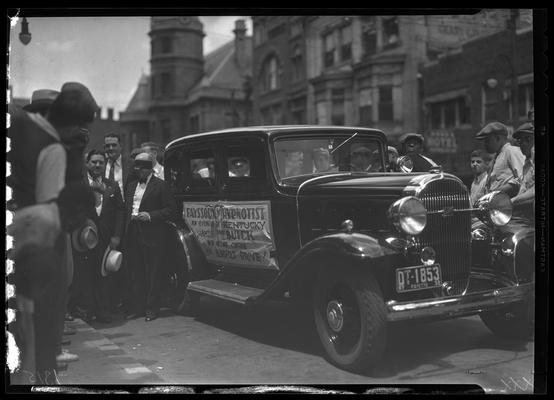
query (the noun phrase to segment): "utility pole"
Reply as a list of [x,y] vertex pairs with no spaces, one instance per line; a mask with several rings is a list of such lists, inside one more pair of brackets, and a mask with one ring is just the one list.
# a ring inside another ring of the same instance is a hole
[[510,18],[508,23],[508,27],[511,33],[511,37],[512,77],[511,81],[512,86],[511,90],[512,94],[511,98],[512,110],[512,124],[516,130],[517,126],[519,117],[518,102],[518,85],[517,81],[516,60],[516,52],[517,26],[516,22],[519,15],[519,9],[510,9]]

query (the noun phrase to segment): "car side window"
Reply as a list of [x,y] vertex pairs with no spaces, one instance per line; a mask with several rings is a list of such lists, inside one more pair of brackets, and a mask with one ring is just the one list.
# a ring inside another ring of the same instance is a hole
[[169,184],[174,193],[180,193],[184,192],[186,187],[185,180],[186,171],[185,164],[185,154],[184,149],[178,148],[166,153],[164,157],[165,158],[164,163],[165,173]]
[[215,188],[216,180],[215,155],[212,149],[200,149],[196,150],[191,150],[188,156],[188,170],[190,174],[187,180],[191,189],[210,188]]
[[267,185],[266,158],[266,154],[263,140],[256,138],[250,138],[234,141],[225,146],[223,151],[224,157],[225,173],[224,178],[226,186],[231,189],[235,188],[238,190],[243,189],[253,189]]

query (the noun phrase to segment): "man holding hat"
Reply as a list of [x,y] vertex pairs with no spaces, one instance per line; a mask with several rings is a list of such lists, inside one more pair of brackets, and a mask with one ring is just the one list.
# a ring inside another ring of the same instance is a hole
[[174,220],[176,215],[176,205],[168,184],[153,175],[153,159],[151,154],[141,153],[135,158],[134,165],[139,180],[129,183],[125,201],[126,211],[125,247],[126,266],[129,270],[132,288],[132,295],[131,304],[127,307],[131,314],[126,315],[126,320],[144,316],[146,321],[152,321],[159,316],[161,281],[164,275],[163,265],[164,245],[168,242],[171,229],[167,221]]
[[518,194],[511,199],[514,207],[513,212],[513,219],[519,219],[523,223],[529,225],[534,226],[534,211],[535,189],[534,151],[534,126],[530,121],[522,125],[514,132],[513,136],[525,157],[520,188]]
[[105,164],[106,160],[104,152],[93,149],[87,153],[86,159],[87,175],[86,182],[94,192],[95,198],[94,208],[89,209],[88,217],[97,228],[98,236],[98,245],[93,249],[82,251],[75,251],[75,286],[72,290],[72,294],[75,301],[75,306],[79,307],[85,318],[89,318],[99,322],[108,323],[111,319],[108,314],[109,303],[108,280],[112,277],[106,277],[101,273],[103,257],[107,248],[115,250],[119,247],[124,221],[124,208],[119,186],[116,182],[104,177]]
[[495,155],[490,168],[490,172],[485,187],[487,193],[496,190],[507,193],[510,197],[514,197],[519,191],[521,178],[523,173],[524,157],[521,151],[518,147],[511,145],[508,141],[508,130],[506,126],[499,122],[491,122],[484,127],[476,136],[476,140],[484,140],[484,147],[487,152]]
[[412,172],[428,172],[433,167],[437,167],[437,164],[431,159],[421,154],[423,150],[424,138],[421,134],[413,133],[406,133],[399,138],[402,148],[402,153],[407,156],[412,160],[413,166]]

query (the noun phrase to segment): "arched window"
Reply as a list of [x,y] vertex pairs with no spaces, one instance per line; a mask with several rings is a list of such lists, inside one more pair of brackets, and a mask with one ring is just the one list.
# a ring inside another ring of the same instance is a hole
[[293,73],[292,80],[294,81],[298,80],[302,78],[303,67],[302,62],[302,53],[301,49],[299,45],[298,45],[294,47],[292,59],[291,58],[292,64],[292,69]]
[[261,77],[260,81],[262,82],[262,92],[266,92],[277,89],[280,85],[279,72],[279,64],[276,56],[272,55],[267,58],[264,63],[262,67],[261,73]]

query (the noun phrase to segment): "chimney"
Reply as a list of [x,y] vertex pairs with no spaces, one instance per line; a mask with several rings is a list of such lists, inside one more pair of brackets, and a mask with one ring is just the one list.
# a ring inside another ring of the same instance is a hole
[[114,109],[112,108],[107,108],[107,119],[109,120],[113,120],[114,118]]
[[248,66],[247,55],[246,27],[245,20],[235,20],[235,28],[233,31],[235,35],[235,60],[238,67],[242,70]]

